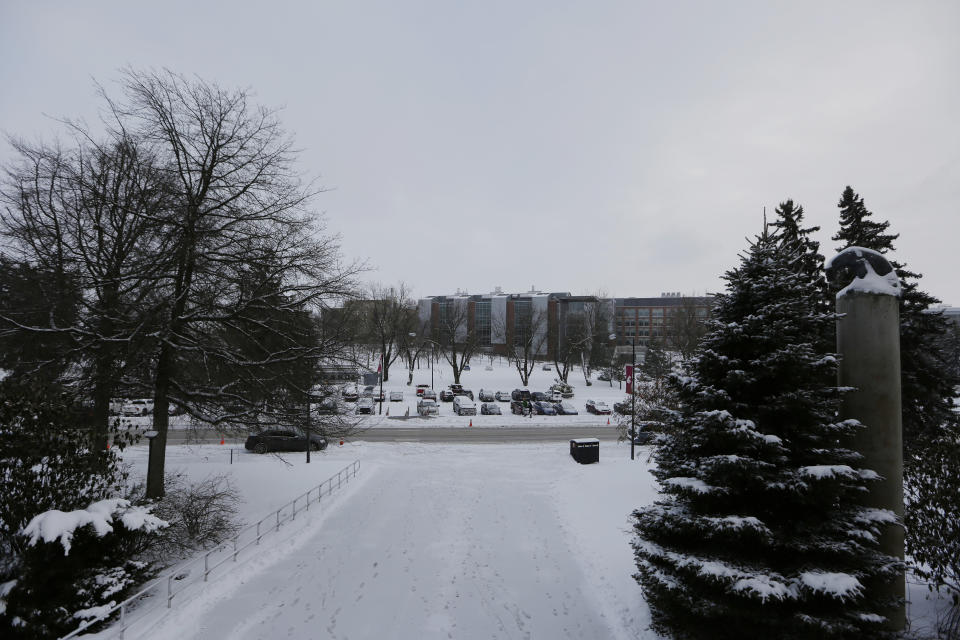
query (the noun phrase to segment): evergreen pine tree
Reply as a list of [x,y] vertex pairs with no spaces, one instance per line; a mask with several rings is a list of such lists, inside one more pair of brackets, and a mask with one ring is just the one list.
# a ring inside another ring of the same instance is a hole
[[[940,301],[918,287],[921,275],[908,270],[904,264],[891,260],[901,283],[900,322],[902,421],[903,425],[906,539],[907,551],[919,564],[918,571],[931,577],[938,583],[960,588],[960,545],[956,523],[960,521],[960,495],[956,491],[960,474],[960,428],[952,406],[955,386],[960,385],[960,378],[949,349],[944,348],[954,333],[948,319],[933,309]],[[893,242],[899,235],[886,233],[890,222],[875,223],[861,197],[847,186],[838,205],[840,209],[840,229],[833,239],[842,243],[838,251],[853,245],[868,248],[883,254],[894,251]]]
[[817,311],[823,296],[815,279],[798,267],[797,257],[783,239],[765,229],[743,258],[739,267],[726,273],[727,292],[717,296],[711,328],[685,375],[672,378],[682,405],[657,454],[656,476],[666,496],[651,506],[634,512],[636,573],[652,612],[654,629],[677,638],[816,638],[883,637],[881,604],[865,600],[863,583],[888,573],[898,563],[877,551],[877,535],[895,518],[892,513],[858,506],[857,499],[877,474],[857,467],[861,456],[840,443],[863,426],[854,420],[838,420],[840,393],[836,385],[836,358],[820,348],[822,334],[835,317]]

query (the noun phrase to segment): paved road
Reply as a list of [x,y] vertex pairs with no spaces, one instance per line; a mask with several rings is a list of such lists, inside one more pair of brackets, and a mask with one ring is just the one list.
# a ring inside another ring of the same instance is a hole
[[[562,441],[580,437],[594,437],[604,440],[617,440],[616,426],[594,426],[525,427],[521,426],[487,427],[437,427],[423,428],[419,427],[373,428],[366,430],[351,439],[355,440],[375,441],[455,443],[545,442],[554,441]],[[196,444],[220,442],[221,436],[213,430],[172,430],[168,432],[168,444]],[[231,443],[242,442],[242,439],[227,437],[226,441]]]

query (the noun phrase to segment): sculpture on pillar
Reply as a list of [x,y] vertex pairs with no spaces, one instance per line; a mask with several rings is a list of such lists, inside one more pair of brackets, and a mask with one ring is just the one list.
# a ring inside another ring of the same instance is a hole
[[837,326],[837,351],[840,356],[839,386],[849,389],[842,402],[841,417],[858,421],[867,427],[853,438],[851,448],[863,455],[863,467],[877,473],[880,478],[863,497],[864,506],[890,512],[896,516],[899,523],[884,530],[879,540],[881,551],[899,561],[900,568],[890,580],[878,580],[866,586],[871,598],[887,603],[886,614],[888,628],[895,632],[905,627],[905,587],[902,565],[904,557],[904,534],[901,524],[904,513],[902,478],[903,473],[899,303],[902,287],[894,268],[881,253],[861,247],[848,247],[826,263],[827,278],[837,287],[843,287],[836,296]]
[[838,298],[849,292],[857,291],[889,295],[901,297],[901,285],[892,265],[883,255],[876,251],[861,247],[852,246],[845,249],[828,261],[825,266],[827,279],[835,285],[842,288],[837,294]]

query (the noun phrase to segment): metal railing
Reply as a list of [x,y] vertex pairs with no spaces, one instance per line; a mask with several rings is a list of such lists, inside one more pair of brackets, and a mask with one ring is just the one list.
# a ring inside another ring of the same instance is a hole
[[319,503],[357,475],[361,463],[357,460],[343,468],[336,474],[257,521],[241,529],[236,535],[210,550],[164,572],[138,592],[112,607],[99,619],[85,622],[59,640],[75,638],[89,628],[113,616],[117,616],[116,623],[100,632],[102,638],[123,638],[129,633],[134,637],[144,634],[165,618],[174,604],[184,599],[183,593],[202,590],[204,584],[224,576],[236,565],[241,554],[252,547],[259,546],[261,541],[280,531],[282,525],[296,520],[298,514],[310,509],[311,503]]

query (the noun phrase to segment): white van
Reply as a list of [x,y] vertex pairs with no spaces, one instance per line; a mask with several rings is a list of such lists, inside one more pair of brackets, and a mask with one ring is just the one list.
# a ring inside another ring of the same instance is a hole
[[454,397],[453,404],[453,408],[455,413],[460,416],[467,415],[476,415],[476,406],[473,400],[466,396],[458,395]]

